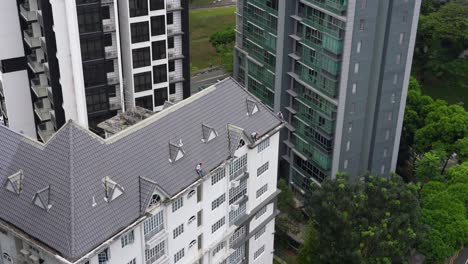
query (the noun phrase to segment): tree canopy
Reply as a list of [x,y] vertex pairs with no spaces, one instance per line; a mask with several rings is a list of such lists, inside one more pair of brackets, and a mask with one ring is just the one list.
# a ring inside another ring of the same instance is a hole
[[315,187],[306,201],[313,216],[312,229],[308,233],[306,240],[301,252],[313,253],[314,258],[306,258],[303,253],[300,259],[302,264],[315,263],[391,263],[401,261],[412,247],[417,243],[423,227],[419,224],[418,219],[420,212],[417,194],[419,189],[417,185],[404,183],[400,176],[393,175],[388,178],[370,176],[365,176],[361,180],[351,181],[344,175],[338,175],[336,180],[327,179],[322,183],[322,187]]

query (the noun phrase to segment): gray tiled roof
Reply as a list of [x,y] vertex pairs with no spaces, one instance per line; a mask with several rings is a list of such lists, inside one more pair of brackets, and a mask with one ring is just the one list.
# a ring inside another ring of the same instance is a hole
[[[281,121],[264,106],[259,103],[260,111],[252,116],[247,115],[246,98],[256,100],[231,79],[227,79],[207,89],[125,130],[106,140],[100,138],[70,121],[45,144],[39,143],[0,125],[0,183],[1,187],[7,178],[21,169],[24,173],[23,189],[20,196],[0,187],[0,219],[10,223],[59,252],[64,257],[69,260],[76,260],[111,236],[127,226],[141,216],[141,200],[147,200],[152,188],[156,185],[169,195],[173,196],[187,187],[199,178],[195,170],[197,163],[202,162],[204,171],[213,169],[229,157],[226,125],[230,123],[244,129],[247,135],[254,131],[264,134],[280,125]],[[102,179],[107,176],[124,188],[124,194],[109,202],[105,201]],[[34,194],[50,185],[50,203],[52,207],[47,211],[31,203]],[[169,162],[168,142],[178,142],[183,139],[184,157],[174,163]],[[220,135],[206,144],[202,142],[202,123],[210,124]],[[93,205],[93,197],[97,204]]]

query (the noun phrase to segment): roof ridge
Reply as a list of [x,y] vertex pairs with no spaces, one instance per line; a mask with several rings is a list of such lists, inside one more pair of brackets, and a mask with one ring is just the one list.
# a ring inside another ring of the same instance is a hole
[[74,182],[74,154],[73,156],[74,150],[74,135],[73,128],[76,127],[74,122],[71,120],[67,123],[69,128],[69,165],[70,187],[70,215],[71,213],[70,220],[70,244],[68,245],[70,249],[70,255],[75,257],[75,207]]

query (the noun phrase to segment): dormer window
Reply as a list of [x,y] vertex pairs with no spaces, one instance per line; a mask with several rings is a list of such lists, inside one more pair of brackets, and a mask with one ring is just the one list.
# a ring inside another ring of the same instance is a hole
[[188,198],[189,199],[190,198],[196,194],[196,191],[194,190],[190,190],[192,191],[189,191],[187,199]]
[[19,171],[12,175],[7,178],[4,184],[4,187],[9,191],[19,195],[21,192],[23,188],[23,179],[24,177],[23,172],[24,171],[20,170]]
[[185,153],[183,149],[183,144],[181,139],[178,144],[170,143],[169,144],[169,162],[173,163],[184,157]]
[[245,141],[242,139],[240,139],[239,142],[238,149],[244,146],[245,146]]
[[161,198],[159,194],[155,193],[152,196],[150,201],[148,205],[148,208],[152,208],[151,207],[159,205],[161,202]]
[[242,128],[236,126],[231,124],[227,124],[228,140],[228,147],[230,155],[232,158],[234,156],[234,152],[239,148],[240,142],[242,140],[242,136],[244,132]]
[[216,130],[212,127],[205,124],[202,124],[202,142],[204,142],[206,143],[212,140],[218,136],[218,134]]
[[36,193],[33,198],[33,204],[47,211],[49,211],[52,206],[51,200],[50,197],[50,186],[47,187],[37,192]]
[[107,202],[109,202],[115,199],[121,195],[122,195],[124,191],[123,187],[118,184],[111,179],[111,178],[107,176],[101,181],[103,182],[104,192],[105,195],[104,200]]
[[259,111],[259,106],[258,108],[257,102],[254,101],[250,99],[246,99],[247,109],[247,114],[248,116],[252,116],[253,115]]

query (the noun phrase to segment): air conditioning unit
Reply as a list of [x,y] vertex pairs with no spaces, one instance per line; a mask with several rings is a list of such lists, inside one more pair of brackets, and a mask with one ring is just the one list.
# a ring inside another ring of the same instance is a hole
[[32,263],[36,264],[40,264],[39,257],[38,257],[34,255],[30,255],[29,258],[31,262]]
[[240,181],[236,180],[237,181],[232,181],[231,184],[231,188],[236,188],[240,185]]
[[167,4],[166,10],[167,9],[171,9],[172,8],[172,4]]
[[30,253],[29,251],[25,249],[21,249],[20,252],[20,254],[26,258],[29,257]]
[[231,205],[231,210],[234,211],[239,209],[239,204],[235,204]]

